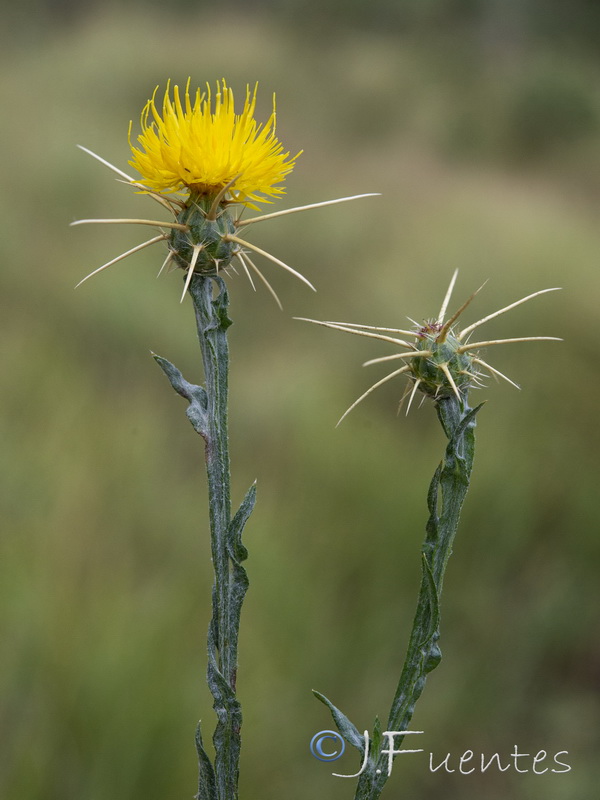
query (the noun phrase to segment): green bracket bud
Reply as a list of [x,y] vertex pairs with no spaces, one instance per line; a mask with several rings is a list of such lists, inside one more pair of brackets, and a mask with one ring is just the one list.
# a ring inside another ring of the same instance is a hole
[[412,376],[419,381],[419,390],[428,396],[437,399],[449,397],[458,393],[466,394],[473,380],[477,376],[472,357],[465,353],[460,352],[461,343],[452,333],[447,332],[443,341],[440,341],[442,328],[441,323],[431,322],[426,324],[416,333],[417,339],[415,344],[417,351],[427,351],[431,354],[426,357],[411,359],[410,363]]
[[[173,259],[177,265],[186,270],[190,267],[195,254],[194,272],[206,275],[215,275],[230,264],[237,248],[235,243],[226,238],[236,233],[233,218],[222,204],[218,204],[217,213],[211,219],[214,202],[214,197],[207,195],[191,196],[185,207],[177,217],[177,222],[189,226],[187,231],[173,229],[169,238],[169,245],[174,254]],[[200,245],[202,250],[196,251]]]

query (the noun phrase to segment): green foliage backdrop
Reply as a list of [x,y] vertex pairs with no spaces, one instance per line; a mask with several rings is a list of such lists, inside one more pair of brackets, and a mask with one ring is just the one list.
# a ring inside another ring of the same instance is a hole
[[[565,291],[537,299],[485,327],[490,337],[545,334],[564,337],[564,344],[536,343],[494,350],[493,364],[523,385],[523,392],[491,382],[479,420],[475,473],[444,590],[441,667],[431,678],[414,720],[427,753],[529,752],[569,750],[572,771],[566,775],[429,773],[426,759],[402,760],[388,786],[387,796],[548,800],[592,796],[596,785],[599,722],[597,459],[598,333],[599,64],[575,33],[586,30],[586,3],[578,3],[571,40],[517,25],[494,27],[477,29],[455,15],[452,37],[434,15],[377,26],[357,4],[344,24],[310,41],[318,22],[313,3],[208,12],[203,3],[161,14],[154,5],[83,7],[75,18],[66,13],[48,26],[12,10],[1,56],[2,162],[0,462],[2,534],[0,540],[1,707],[0,794],[8,800],[41,800],[191,797],[195,783],[194,726],[213,717],[204,672],[211,575],[202,446],[149,354],[151,349],[177,362],[191,381],[202,379],[190,302],[179,306],[180,276],[154,279],[162,254],[149,249],[72,291],[86,272],[142,240],[137,230],[66,227],[73,218],[146,215],[153,207],[74,147],[79,142],[125,168],[128,128],[156,83],[227,79],[238,94],[257,79],[263,116],[278,92],[278,135],[292,152],[304,149],[281,207],[378,190],[384,196],[274,221],[253,230],[253,240],[314,280],[318,295],[265,265],[286,306],[283,315],[264,291],[253,292],[243,277],[233,279],[231,439],[236,500],[256,477],[258,504],[246,534],[251,585],[242,619],[240,690],[245,716],[241,793],[247,799],[349,798],[353,789],[307,752],[309,739],[332,722],[309,690],[319,688],[364,728],[386,713],[402,661],[419,581],[419,550],[426,516],[425,489],[444,445],[431,407],[396,417],[401,385],[390,382],[335,429],[337,417],[380,373],[359,365],[387,348],[292,321],[293,315],[394,326],[435,315],[452,271],[460,267],[457,302],[489,278],[469,313],[471,321],[539,288],[558,285]],[[352,772],[357,765],[344,756],[335,771]]]

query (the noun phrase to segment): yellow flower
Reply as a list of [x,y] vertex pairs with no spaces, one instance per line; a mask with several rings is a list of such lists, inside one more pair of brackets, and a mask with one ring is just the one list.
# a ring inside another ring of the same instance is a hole
[[216,195],[228,186],[227,200],[253,206],[253,202],[270,202],[269,197],[278,197],[286,192],[280,185],[292,169],[300,153],[291,158],[275,135],[276,110],[274,97],[272,114],[263,126],[254,119],[257,86],[252,93],[248,86],[242,114],[235,115],[233,93],[224,80],[217,87],[213,111],[210,85],[205,94],[197,90],[192,104],[188,80],[183,104],[180,98],[178,85],[173,87],[173,100],[170,96],[170,82],[165,91],[161,116],[155,104],[157,89],[142,111],[141,120],[142,133],[138,137],[139,149],[132,144],[130,136],[133,158],[129,163],[142,174],[141,184],[150,190],[159,192],[189,189],[192,194]]
[[[234,259],[243,269],[254,289],[252,273],[264,284],[281,307],[277,294],[250,255],[255,254],[267,259],[314,289],[310,281],[284,262],[241,236],[244,227],[289,214],[366,197],[371,193],[328,200],[243,219],[241,214],[232,214],[228,206],[236,202],[256,209],[256,202],[264,203],[285,193],[281,184],[292,169],[300,153],[292,157],[275,136],[275,99],[272,113],[265,124],[258,124],[254,118],[257,89],[247,88],[244,106],[241,115],[235,115],[233,94],[224,79],[217,86],[214,108],[209,84],[205,95],[197,90],[192,104],[189,78],[182,103],[177,86],[167,85],[160,115],[155,102],[158,86],[142,111],[141,120],[142,133],[137,138],[138,148],[132,143],[130,122],[129,141],[134,157],[128,163],[141,173],[142,179],[136,179],[85,147],[80,148],[117,174],[139,192],[145,193],[169,213],[172,219],[107,218],[78,220],[70,224],[136,224],[157,228],[160,233],[103,264],[84,277],[78,285],[131,255],[160,242],[167,242],[168,253],[159,273],[170,263],[187,271],[182,297],[182,301],[195,274],[214,276],[235,271]],[[175,197],[171,193],[188,190],[188,197]]]

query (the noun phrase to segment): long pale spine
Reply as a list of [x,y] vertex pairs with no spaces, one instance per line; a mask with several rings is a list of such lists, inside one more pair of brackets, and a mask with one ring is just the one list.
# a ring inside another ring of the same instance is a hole
[[[231,323],[228,314],[228,293],[222,278],[194,274],[188,288],[193,301],[204,369],[205,387],[189,384],[175,367],[164,359],[154,356],[176,391],[190,402],[186,413],[196,431],[204,437],[208,488],[212,559],[215,577],[212,599],[212,616],[208,633],[208,658],[207,681],[214,700],[217,723],[213,738],[215,757],[213,765],[203,745],[199,727],[195,735],[199,759],[199,781],[198,800],[237,800],[239,769],[241,710],[236,694],[237,654],[241,606],[248,586],[247,575],[241,563],[248,555],[241,541],[242,530],[254,506],[255,486],[251,487],[236,514],[232,519],[227,421],[228,377],[229,364],[227,330]],[[218,293],[213,297],[215,285]]]

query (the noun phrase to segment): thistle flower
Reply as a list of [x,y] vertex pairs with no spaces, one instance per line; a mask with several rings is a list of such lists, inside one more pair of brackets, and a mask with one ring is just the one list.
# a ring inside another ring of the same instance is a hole
[[141,150],[131,145],[133,158],[129,163],[143,176],[141,184],[155,191],[175,191],[185,188],[196,194],[215,196],[227,186],[230,201],[244,204],[254,208],[253,202],[269,202],[266,197],[278,197],[286,191],[278,185],[293,168],[300,153],[291,158],[275,135],[275,96],[272,114],[263,127],[254,120],[257,86],[252,94],[248,86],[243,110],[240,116],[235,116],[233,92],[223,79],[221,88],[217,85],[213,114],[210,85],[204,95],[198,88],[192,105],[188,82],[183,105],[176,85],[171,100],[169,83],[164,95],[161,118],[155,103],[156,90],[141,114],[141,134],[138,138]]
[[143,176],[138,181],[86,148],[81,148],[114,171],[128,184],[151,197],[170,213],[173,219],[167,221],[140,219],[85,219],[71,224],[141,224],[159,228],[160,234],[112,259],[86,276],[80,283],[139,250],[162,241],[168,243],[168,253],[159,273],[168,265],[179,267],[187,272],[182,297],[183,301],[194,273],[216,276],[233,268],[234,259],[243,269],[254,289],[253,273],[263,282],[281,308],[279,298],[248,252],[265,257],[315,290],[308,279],[281,260],[238,235],[243,226],[286,214],[374,195],[365,194],[325,201],[242,220],[240,215],[232,216],[229,206],[236,205],[257,209],[256,203],[268,203],[285,193],[282,183],[300,154],[291,157],[275,135],[275,97],[271,116],[263,126],[254,119],[257,89],[247,88],[244,106],[241,115],[235,115],[233,93],[224,80],[217,87],[214,104],[209,84],[205,95],[197,89],[192,103],[189,79],[182,102],[177,85],[172,97],[169,82],[164,95],[161,116],[155,102],[158,86],[141,113],[141,134],[137,137],[138,148],[131,141],[131,123],[129,130],[129,141],[133,155],[130,164]]
[[[558,287],[540,290],[492,313],[459,331],[454,324],[478,293],[479,289],[446,321],[444,320],[458,273],[457,269],[451,280],[439,313],[436,318],[426,321],[421,325],[411,320],[416,326],[414,330],[378,327],[358,324],[295,318],[300,320],[351,333],[392,343],[407,349],[402,352],[370,359],[363,366],[401,360],[404,365],[385,376],[367,389],[346,411],[338,421],[338,425],[355,407],[378,387],[399,375],[407,375],[409,382],[399,404],[409,395],[407,414],[418,390],[431,399],[437,400],[454,395],[460,403],[465,398],[469,389],[482,386],[481,378],[487,373],[505,380],[516,388],[520,388],[516,383],[481,358],[478,350],[499,344],[546,340],[562,341],[558,337],[536,336],[469,342],[470,336],[476,328],[494,318],[542,294],[558,290]],[[411,343],[388,335],[390,333],[399,334],[415,339]]]

